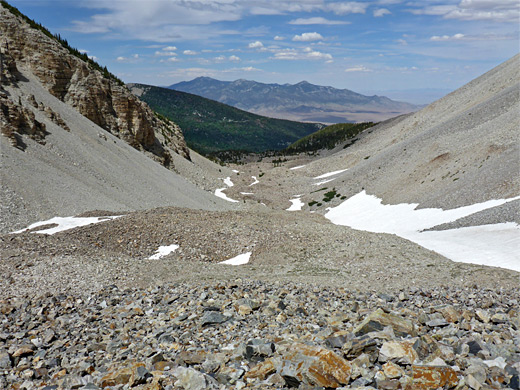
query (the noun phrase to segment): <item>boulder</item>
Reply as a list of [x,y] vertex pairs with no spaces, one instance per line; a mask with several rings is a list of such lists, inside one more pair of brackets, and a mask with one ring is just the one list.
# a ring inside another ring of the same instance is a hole
[[409,336],[416,337],[416,331],[414,323],[410,320],[395,314],[389,313],[385,313],[382,309],[378,309],[369,315],[355,328],[354,333],[358,336],[377,331],[382,331],[385,327],[390,326],[393,330],[396,336],[404,337]]

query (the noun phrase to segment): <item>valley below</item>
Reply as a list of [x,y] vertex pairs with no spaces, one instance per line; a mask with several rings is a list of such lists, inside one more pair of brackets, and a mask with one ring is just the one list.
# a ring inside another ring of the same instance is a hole
[[[131,212],[90,211],[73,218],[56,219],[0,236],[0,309],[3,317],[0,350],[0,384],[6,388],[47,389],[53,388],[108,389],[262,389],[273,388],[434,389],[515,388],[520,367],[518,337],[520,326],[520,273],[507,269],[474,264],[475,248],[467,247],[465,262],[456,262],[396,235],[362,231],[334,224],[327,217],[308,207],[309,198],[341,206],[341,192],[325,195],[347,170],[309,173],[310,158],[291,160],[275,168],[271,161],[219,168],[221,186],[213,195],[236,209],[228,211],[204,211],[170,206]],[[505,235],[494,238],[492,257],[501,259]],[[92,223],[71,228],[74,223]]]

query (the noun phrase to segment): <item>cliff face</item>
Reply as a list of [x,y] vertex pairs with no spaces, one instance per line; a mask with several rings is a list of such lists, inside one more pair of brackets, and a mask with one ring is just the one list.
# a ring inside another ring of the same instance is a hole
[[38,78],[44,87],[53,95],[73,107],[83,115],[104,129],[124,140],[135,148],[151,152],[150,156],[166,166],[170,166],[170,156],[164,146],[168,147],[189,160],[189,152],[180,128],[172,122],[164,121],[156,117],[153,111],[143,102],[129,92],[125,86],[120,85],[114,80],[108,79],[100,72],[81,59],[73,55],[55,39],[49,37],[39,30],[31,27],[28,23],[12,13],[0,4],[0,31],[4,62],[11,61],[16,65],[4,66],[3,83],[16,81],[16,67],[29,71]]

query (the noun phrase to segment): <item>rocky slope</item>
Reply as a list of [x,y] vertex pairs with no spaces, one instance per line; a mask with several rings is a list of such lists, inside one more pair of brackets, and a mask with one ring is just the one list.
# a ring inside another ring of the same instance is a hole
[[[225,209],[231,207],[230,203],[221,200],[199,187],[209,190],[216,187],[221,168],[195,155],[192,162],[166,148],[171,157],[171,164],[182,176],[150,158],[78,113],[75,109],[50,94],[29,71],[19,72],[25,78],[15,86],[5,86],[5,98],[0,97],[2,106],[4,101],[17,103],[8,106],[9,126],[2,126],[2,130],[16,128],[11,131],[11,138],[0,136],[1,164],[0,179],[2,183],[0,194],[0,231],[9,232],[33,222],[57,216],[75,215],[89,210],[102,209],[124,211],[171,205],[183,207],[210,209]],[[22,107],[16,111],[12,107]]]
[[147,105],[142,102],[116,81],[106,77],[99,71],[92,68],[89,64],[73,55],[55,39],[28,24],[22,17],[15,15],[3,5],[0,5],[0,30],[2,37],[3,60],[7,66],[2,67],[8,75],[3,75],[4,83],[10,80],[12,85],[16,83],[18,76],[17,67],[28,71],[36,77],[44,87],[54,96],[73,107],[80,113],[104,129],[124,140],[133,147],[148,151],[150,156],[161,162],[166,166],[170,166],[171,158],[165,147],[189,159],[189,153],[180,130],[174,123],[159,120]]
[[224,282],[164,285],[145,290],[119,289],[115,286],[107,286],[98,292],[87,296],[76,294],[44,295],[26,301],[19,298],[0,299],[0,387],[8,389],[130,389],[142,390],[265,389],[288,388],[311,389],[335,388],[424,390],[439,389],[473,390],[518,389],[520,364],[518,290],[498,291],[471,289],[460,291],[450,288],[425,289],[415,288],[394,294],[377,294],[285,283],[258,283],[238,279]]
[[491,199],[509,198],[520,195],[520,146],[518,132],[520,125],[520,54],[516,56],[457,90],[420,111],[398,121],[390,122],[368,132],[353,146],[335,155],[336,161],[342,160],[343,166],[351,168],[342,179],[348,195],[354,191],[347,191],[348,186],[356,191],[363,187],[390,203],[408,202],[419,203],[424,207],[452,208],[485,201]]
[[0,195],[1,202],[0,231],[7,232],[35,221],[59,215],[73,215],[93,209],[106,209],[124,211],[169,205],[208,209],[226,209],[232,206],[208,192],[216,184],[221,168],[193,154],[195,162],[191,158],[180,129],[171,121],[159,119],[150,108],[112,78],[93,68],[91,64],[76,56],[41,27],[14,14],[0,3],[0,30],[2,36],[0,62],[1,66],[0,103],[1,186]]
[[345,89],[313,85],[304,81],[294,85],[267,84],[246,80],[237,80],[233,82],[220,81],[206,77],[200,77],[191,81],[178,83],[168,88],[195,94],[227,104],[241,109],[270,117],[301,121],[325,123],[380,121],[392,117],[417,110],[418,106],[407,103],[394,101],[383,96],[367,96]]

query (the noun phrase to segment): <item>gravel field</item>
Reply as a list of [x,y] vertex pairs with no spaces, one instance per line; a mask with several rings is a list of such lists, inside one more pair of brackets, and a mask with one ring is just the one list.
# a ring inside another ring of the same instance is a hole
[[[147,211],[130,213],[114,220],[77,228],[52,235],[28,233],[0,235],[1,273],[0,293],[4,296],[15,296],[39,292],[59,293],[63,291],[78,294],[95,291],[106,284],[115,284],[123,288],[138,286],[147,288],[161,282],[193,280],[218,280],[239,277],[265,280],[296,281],[371,291],[387,292],[417,286],[432,288],[440,285],[466,287],[470,286],[511,288],[520,284],[520,274],[507,270],[452,262],[437,254],[396,236],[363,232],[332,224],[320,215],[300,212],[275,211],[210,212],[176,208],[161,208]],[[243,266],[228,266],[217,263],[247,252],[252,252],[250,262]],[[159,247],[173,244],[181,246],[173,253],[158,260],[149,260]],[[98,211],[82,215],[93,216],[107,213]]]
[[168,284],[142,289],[122,289],[110,285],[92,294],[40,294],[29,299],[3,298],[0,304],[0,387],[14,389],[246,389],[296,388],[303,389],[348,388],[367,389],[519,389],[520,335],[519,290],[488,289],[422,288],[403,289],[395,294],[362,292],[347,289],[286,282],[260,282],[235,279],[229,281]]

